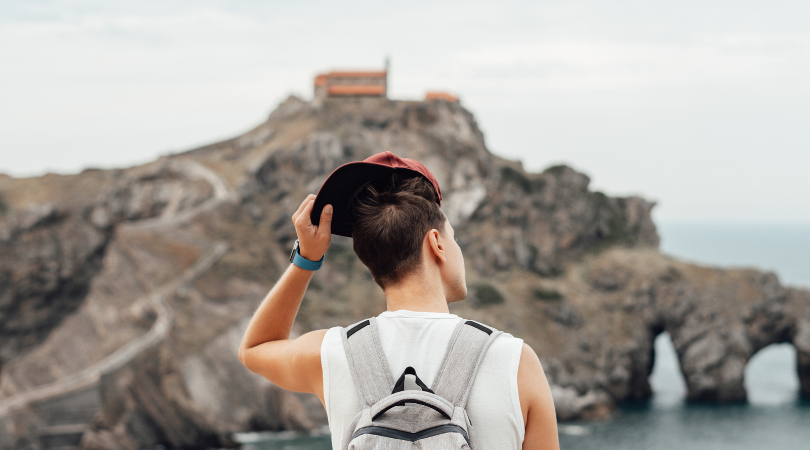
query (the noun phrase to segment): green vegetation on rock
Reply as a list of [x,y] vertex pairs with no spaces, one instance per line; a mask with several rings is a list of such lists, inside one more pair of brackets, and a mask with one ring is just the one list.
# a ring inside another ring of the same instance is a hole
[[564,296],[557,291],[552,289],[540,288],[536,288],[532,290],[532,294],[535,299],[543,301],[551,301],[562,300]]
[[505,300],[503,296],[496,287],[486,283],[477,283],[472,286],[479,305],[485,306],[504,303]]

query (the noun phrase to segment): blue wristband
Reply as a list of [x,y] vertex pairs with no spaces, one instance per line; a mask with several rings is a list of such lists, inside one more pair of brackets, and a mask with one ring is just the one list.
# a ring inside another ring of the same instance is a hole
[[297,266],[305,270],[313,271],[317,270],[322,266],[325,256],[325,254],[319,261],[312,261],[305,258],[300,255],[299,250],[299,242],[300,241],[296,240],[290,257],[290,261]]

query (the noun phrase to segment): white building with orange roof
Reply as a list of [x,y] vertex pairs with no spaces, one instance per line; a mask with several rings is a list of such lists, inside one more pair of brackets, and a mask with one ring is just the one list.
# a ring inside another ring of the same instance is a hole
[[321,99],[339,97],[387,97],[387,85],[388,63],[383,71],[334,71],[316,76],[314,82],[314,95],[316,99]]

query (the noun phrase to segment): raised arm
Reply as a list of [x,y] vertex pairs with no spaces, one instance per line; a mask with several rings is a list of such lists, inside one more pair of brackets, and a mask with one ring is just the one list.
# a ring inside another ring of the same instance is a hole
[[559,442],[557,430],[556,414],[549,385],[538,357],[530,346],[524,344],[519,364],[518,375],[518,385],[519,397],[525,425],[525,435],[522,450],[559,450]]
[[[284,389],[315,394],[323,401],[322,375],[320,348],[326,330],[312,331],[293,340],[289,339],[296,315],[313,273],[291,264],[262,302],[247,328],[238,352],[240,361],[250,370],[263,376]],[[299,252],[302,257],[314,261],[319,260],[328,250],[331,240],[332,205],[325,205],[318,227],[312,224],[310,218],[315,197],[312,193],[302,203],[292,217],[299,240]]]

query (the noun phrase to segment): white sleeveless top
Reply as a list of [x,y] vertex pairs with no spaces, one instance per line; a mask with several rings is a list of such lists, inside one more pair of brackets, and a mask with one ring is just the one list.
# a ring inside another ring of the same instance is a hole
[[[472,386],[466,409],[475,432],[477,448],[481,450],[521,449],[525,430],[518,394],[517,375],[523,340],[504,332],[493,342],[485,355]],[[378,316],[377,321],[381,343],[393,378],[397,379],[408,366],[412,366],[421,380],[431,387],[445,355],[454,329],[462,318],[453,314],[399,310],[384,312]],[[321,347],[325,405],[328,418],[333,449],[338,450],[353,419],[362,408],[361,401],[351,376],[339,327],[328,329]]]

